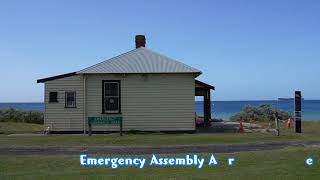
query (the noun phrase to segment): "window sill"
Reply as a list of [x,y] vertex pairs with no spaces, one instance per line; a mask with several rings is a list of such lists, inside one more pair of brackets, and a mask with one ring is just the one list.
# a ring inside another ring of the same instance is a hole
[[60,103],[58,101],[54,101],[50,102],[50,101],[47,103]]
[[69,109],[74,109],[78,107],[76,107],[63,107]]

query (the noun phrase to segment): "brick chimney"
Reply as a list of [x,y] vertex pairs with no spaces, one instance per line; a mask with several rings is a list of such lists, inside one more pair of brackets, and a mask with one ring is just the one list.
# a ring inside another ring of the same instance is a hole
[[144,35],[137,35],[136,34],[135,39],[136,48],[145,47],[146,41],[146,39]]

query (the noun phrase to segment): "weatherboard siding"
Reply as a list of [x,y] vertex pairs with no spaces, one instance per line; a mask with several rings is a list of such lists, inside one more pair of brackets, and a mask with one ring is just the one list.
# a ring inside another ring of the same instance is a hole
[[[103,75],[95,74],[89,74],[86,79],[86,117],[123,116],[123,130],[158,131],[195,130],[194,111],[194,91],[195,83],[193,74],[153,74],[143,75],[139,74],[117,75],[107,74]],[[50,126],[52,131],[83,131],[84,107],[84,80],[81,74],[45,82],[45,128]],[[102,80],[121,80],[121,114],[102,114]],[[65,91],[76,91],[76,100],[77,108],[65,108]],[[119,125],[103,125],[101,126],[92,126],[93,131],[119,131]],[[50,91],[58,91],[58,103],[48,103]],[[85,129],[88,130],[87,124]]]
[[[84,113],[83,99],[84,95],[83,90],[83,79],[82,75],[77,75],[54,80],[45,82],[45,117],[44,126],[45,130],[49,125],[52,131],[83,131],[83,121]],[[76,91],[76,108],[65,108],[65,91]],[[54,91],[58,92],[58,103],[49,103],[49,92]]]
[[[123,116],[123,130],[137,130],[146,131],[195,130],[194,114],[194,78],[193,74],[151,74],[147,75],[135,74],[130,74],[125,76],[119,75],[89,75],[86,82],[87,104],[87,116]],[[102,80],[121,80],[121,115],[113,114],[102,114]],[[116,131],[120,130],[118,125],[109,126],[93,126],[94,131],[104,130],[107,131],[112,130]]]

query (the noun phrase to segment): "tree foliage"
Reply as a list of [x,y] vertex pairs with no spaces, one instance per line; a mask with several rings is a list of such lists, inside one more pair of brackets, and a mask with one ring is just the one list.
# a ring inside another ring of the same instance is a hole
[[289,113],[289,112],[281,110],[277,110],[268,104],[263,104],[257,107],[256,107],[248,105],[244,107],[242,111],[236,114],[229,119],[232,121],[237,121],[241,120],[245,122],[249,122],[251,120],[265,122],[274,121],[275,117],[275,112],[277,111],[279,119],[285,120],[289,118],[292,118],[292,114]]

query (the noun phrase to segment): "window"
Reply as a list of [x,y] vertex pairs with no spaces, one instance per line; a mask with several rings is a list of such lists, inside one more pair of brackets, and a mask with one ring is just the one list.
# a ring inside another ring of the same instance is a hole
[[120,100],[120,81],[103,81],[103,95],[102,100],[103,98],[102,105],[102,113],[119,113],[121,112]]
[[76,106],[76,92],[74,91],[68,91],[70,92],[65,92],[65,107],[68,108],[75,108]]
[[59,102],[58,101],[58,93],[56,92],[49,92],[49,103]]

